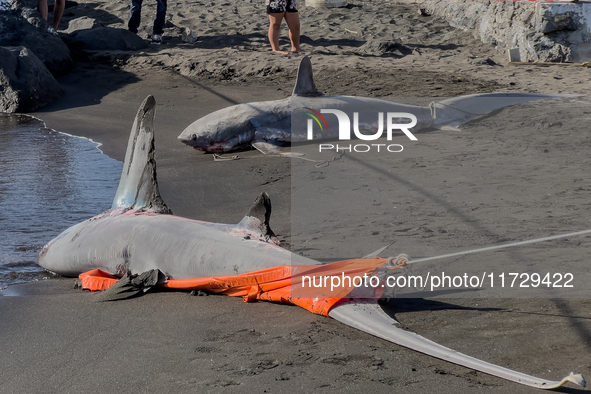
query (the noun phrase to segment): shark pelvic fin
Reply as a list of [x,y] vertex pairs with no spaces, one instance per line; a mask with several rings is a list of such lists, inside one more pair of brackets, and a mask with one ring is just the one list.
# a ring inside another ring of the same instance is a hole
[[162,199],[159,192],[156,173],[156,163],[154,157],[155,152],[154,139],[154,128],[155,98],[150,95],[142,103],[136,115],[131,131],[120,181],[111,209],[126,208],[145,209],[155,213],[168,214],[173,214]]
[[262,237],[278,245],[279,243],[274,233],[270,228],[269,224],[271,213],[271,202],[270,198],[266,192],[262,192],[255,201],[244,218],[240,222],[237,226],[261,233]]
[[296,96],[309,97],[313,97],[322,96],[323,94],[317,90],[314,81],[313,76],[312,65],[310,60],[308,56],[305,56],[301,61],[298,70],[297,80],[292,95]]

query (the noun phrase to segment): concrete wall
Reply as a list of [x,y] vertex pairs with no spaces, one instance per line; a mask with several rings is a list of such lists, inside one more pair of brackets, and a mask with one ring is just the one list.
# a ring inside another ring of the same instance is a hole
[[400,3],[414,3],[434,15],[445,17],[452,26],[464,30],[472,30],[477,38],[496,47],[500,51],[507,53],[509,49],[518,48],[522,61],[577,62],[591,61],[591,3],[557,3],[469,0],[393,0]]

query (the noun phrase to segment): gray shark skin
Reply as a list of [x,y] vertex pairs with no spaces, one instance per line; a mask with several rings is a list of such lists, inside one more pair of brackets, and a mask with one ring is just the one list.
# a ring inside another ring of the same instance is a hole
[[50,271],[66,276],[77,276],[81,273],[94,269],[100,269],[113,275],[121,276],[127,271],[139,273],[158,268],[170,279],[185,279],[223,275],[234,275],[280,265],[300,264],[315,264],[316,262],[293,254],[273,243],[273,235],[268,226],[270,202],[266,194],[261,195],[247,216],[238,225],[230,225],[202,222],[174,216],[161,199],[158,189],[154,156],[153,122],[155,103],[154,98],[150,96],[144,102],[138,112],[131,133],[120,183],[110,210],[67,229],[44,247],[39,256],[38,264]]
[[[315,261],[294,254],[274,244],[274,235],[269,227],[271,208],[269,197],[263,192],[243,220],[236,225],[210,223],[174,216],[163,201],[158,190],[154,157],[154,137],[153,122],[155,103],[153,96],[149,96],[140,107],[132,128],[120,183],[110,210],[69,228],[45,245],[40,253],[38,263],[48,270],[66,276],[74,276],[93,269],[99,269],[120,277],[127,272],[138,273],[158,269],[170,279],[189,279],[216,276],[236,275],[271,267],[295,264],[320,264]],[[375,300],[349,300],[342,301],[329,311],[329,316],[345,324],[386,340],[432,356],[522,384],[542,388],[555,388],[568,381],[585,386],[583,376],[571,374],[560,381],[550,381],[530,376],[459,353],[395,326],[398,322],[384,313]],[[386,248],[382,248],[364,258],[372,258]]]
[[[257,148],[267,145],[287,145],[293,142],[309,141],[304,117],[307,107],[319,112],[323,109],[335,109],[349,113],[359,112],[359,128],[362,134],[366,134],[363,129],[375,135],[378,124],[377,113],[399,112],[414,114],[418,123],[410,130],[411,132],[429,129],[455,128],[492,111],[508,106],[536,100],[569,96],[567,95],[555,95],[512,93],[499,93],[468,95],[444,100],[426,107],[400,104],[378,99],[348,96],[325,96],[316,89],[314,82],[311,61],[305,56],[300,63],[295,87],[292,96],[281,100],[257,102],[235,105],[216,111],[197,120],[187,127],[178,137],[180,141],[198,150],[221,153],[242,149],[251,145]],[[314,132],[314,140],[338,138],[338,125],[335,115],[325,114],[327,128]]]

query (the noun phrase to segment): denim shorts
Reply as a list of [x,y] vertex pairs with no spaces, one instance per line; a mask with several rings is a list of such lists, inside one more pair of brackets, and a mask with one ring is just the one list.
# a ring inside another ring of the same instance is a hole
[[267,13],[275,13],[294,12],[298,12],[296,0],[266,0],[267,9]]

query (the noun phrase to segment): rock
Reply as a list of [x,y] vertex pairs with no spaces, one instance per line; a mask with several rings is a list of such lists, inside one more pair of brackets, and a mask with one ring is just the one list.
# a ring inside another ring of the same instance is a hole
[[56,100],[63,92],[57,81],[47,68],[35,54],[26,47],[0,47],[0,111],[9,113],[34,111]]
[[182,33],[182,41],[183,41],[190,44],[194,44],[197,42],[198,38],[197,34],[194,32],[189,28],[185,28]]
[[575,19],[571,13],[557,14],[550,14],[546,12],[542,15],[539,29],[542,33],[546,34],[558,31],[575,31],[581,27],[579,23],[577,23]]
[[128,30],[101,26],[86,30],[80,30],[76,32],[71,36],[64,39],[72,50],[87,50],[92,51],[115,50],[124,51],[141,49],[146,47],[147,43],[142,38]]
[[102,25],[98,23],[95,19],[87,17],[88,16],[84,16],[74,19],[69,22],[68,27],[64,33],[71,34],[78,31],[85,30],[89,30],[96,27],[101,27]]
[[408,47],[402,44],[390,41],[374,40],[368,40],[367,42],[356,50],[355,53],[359,55],[387,56],[391,56],[399,58],[411,54],[412,50]]
[[19,46],[24,46],[28,48],[35,54],[38,59],[42,61],[50,72],[55,76],[60,76],[65,74],[70,71],[73,66],[71,55],[69,49],[60,38],[49,33],[47,22],[41,18],[40,14],[36,10],[26,9],[20,10],[16,9],[0,12],[0,46],[6,47]]
[[493,66],[498,64],[491,59],[487,57],[488,58],[479,58],[469,59],[466,61],[470,64],[475,65],[491,65]]
[[529,62],[533,61],[556,62],[585,62],[591,59],[590,43],[591,39],[587,31],[591,18],[589,5],[584,3],[572,4],[561,4],[554,2],[485,2],[474,0],[392,0],[401,3],[417,4],[428,13],[447,19],[451,26],[464,30],[472,30],[473,34],[484,42],[495,46],[500,51],[504,53],[512,49],[518,49],[520,61]]
[[12,5],[12,1],[10,0],[0,0],[0,11],[6,11],[10,10]]

